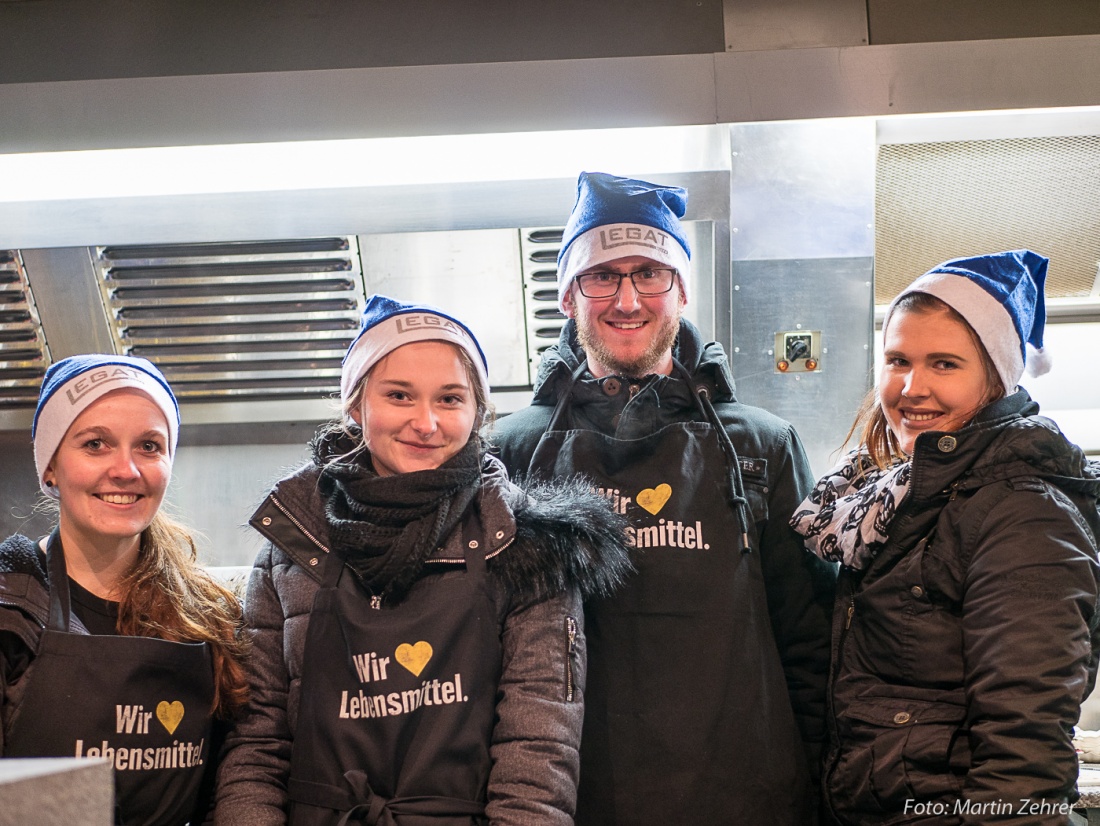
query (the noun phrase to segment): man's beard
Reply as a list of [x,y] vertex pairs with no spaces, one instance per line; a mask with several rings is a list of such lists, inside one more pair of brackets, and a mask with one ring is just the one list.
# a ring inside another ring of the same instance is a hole
[[678,335],[682,310],[679,305],[674,315],[654,322],[658,326],[650,344],[643,352],[633,359],[627,360],[622,359],[593,332],[599,323],[596,316],[579,307],[576,316],[576,325],[578,340],[588,356],[590,362],[597,361],[615,375],[640,378],[655,372],[656,368],[670,351]]

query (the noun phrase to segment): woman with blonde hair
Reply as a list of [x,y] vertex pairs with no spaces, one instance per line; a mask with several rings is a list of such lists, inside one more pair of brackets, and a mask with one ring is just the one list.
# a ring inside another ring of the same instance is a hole
[[342,363],[341,397],[345,415],[318,435],[308,464],[277,484],[250,523],[270,541],[257,559],[246,597],[246,620],[254,639],[249,710],[230,736],[218,781],[216,822],[238,826],[265,824],[528,824],[571,825],[578,778],[585,659],[582,596],[608,593],[630,569],[622,524],[605,500],[580,481],[523,490],[510,483],[500,462],[488,455],[478,433],[490,410],[485,356],[466,325],[434,308],[373,296],[366,305],[361,332]]
[[242,664],[245,644],[238,638],[241,610],[236,598],[199,568],[190,534],[159,511],[170,477],[179,427],[177,402],[162,374],[146,359],[109,355],[81,355],[56,362],[45,375],[31,432],[41,490],[58,504],[59,522],[51,535],[36,542],[17,534],[0,543],[0,688],[3,694],[0,751],[6,757],[104,757],[115,770],[117,823],[172,826],[201,822],[212,797],[215,720],[228,720],[248,696]]
[[1100,474],[1018,384],[1026,365],[1034,376],[1050,365],[1043,350],[1045,258],[1027,249],[947,261],[915,281],[890,305],[883,324],[884,358],[877,387],[857,424],[861,444],[822,479],[791,520],[816,554],[840,563],[827,720],[830,734],[823,775],[825,801],[838,824],[1069,823],[1078,762],[1070,736],[1096,675]]

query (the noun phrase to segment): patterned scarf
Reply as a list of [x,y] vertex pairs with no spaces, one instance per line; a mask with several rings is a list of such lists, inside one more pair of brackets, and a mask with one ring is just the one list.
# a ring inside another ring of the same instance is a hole
[[383,599],[399,602],[419,575],[427,558],[456,526],[476,496],[481,484],[481,441],[476,435],[454,456],[437,468],[381,477],[374,471],[369,452],[364,449],[349,455],[349,441],[327,433],[313,444],[314,460],[322,469],[317,486],[326,501],[326,514],[330,527],[329,536],[333,551],[339,553],[366,588]]
[[795,531],[804,536],[806,546],[824,560],[841,562],[844,566],[857,570],[865,568],[881,548],[887,537],[887,531],[898,507],[907,495],[910,483],[911,462],[896,464],[884,470],[878,468],[867,454],[853,449],[839,465],[823,477],[797,509],[789,522]]

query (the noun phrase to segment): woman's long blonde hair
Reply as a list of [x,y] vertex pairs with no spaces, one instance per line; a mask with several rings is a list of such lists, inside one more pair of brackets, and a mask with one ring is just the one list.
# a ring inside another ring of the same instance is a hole
[[196,548],[191,534],[182,526],[159,511],[141,535],[141,546],[136,564],[118,585],[121,593],[117,630],[122,635],[154,637],[177,642],[207,642],[211,646],[214,671],[214,713],[227,719],[244,706],[249,696],[243,662],[249,645],[241,633],[243,622],[241,604],[235,595],[216,581],[198,564]]
[[[908,459],[895,435],[890,429],[888,421],[883,411],[877,388],[872,388],[862,401],[855,419],[844,440],[844,445],[848,444],[855,434],[859,433],[859,448],[868,454],[877,467],[884,469],[897,462]],[[980,355],[987,390],[975,413],[997,399],[1004,397],[1006,392],[996,367],[976,332],[960,314],[944,301],[928,293],[914,292],[903,296],[891,307],[891,314],[907,311],[922,316],[944,311],[953,320],[963,325]]]

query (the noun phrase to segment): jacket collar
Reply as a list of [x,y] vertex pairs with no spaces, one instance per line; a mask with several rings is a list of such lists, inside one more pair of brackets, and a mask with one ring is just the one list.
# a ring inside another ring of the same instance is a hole
[[[704,343],[697,327],[686,319],[681,319],[679,332],[673,346],[673,355],[686,369],[696,383],[706,386],[716,403],[735,401],[735,384],[726,355],[718,342]],[[577,338],[575,321],[569,318],[562,330],[558,342],[546,350],[541,360],[534,387],[534,402],[540,404],[553,404],[568,386],[572,374],[586,356]]]
[[[325,516],[325,503],[317,487],[320,469],[312,461],[278,482],[251,518],[249,524],[266,538],[289,555],[318,581],[321,577],[320,561],[330,548],[329,526]],[[494,557],[515,539],[515,521],[505,493],[509,484],[502,462],[488,455],[482,469],[482,484],[476,501],[480,535],[477,539],[487,558]],[[462,563],[465,558],[462,530],[456,530],[428,558],[428,562],[449,563]]]
[[1046,478],[1062,487],[1090,486],[1085,469],[1085,458],[1080,450],[1067,442],[1053,421],[1037,415],[1039,407],[1021,387],[1016,393],[989,404],[965,427],[953,432],[926,432],[917,437],[914,451],[911,495],[915,501],[925,501],[954,489],[963,490],[980,487],[999,480],[1030,476]]

